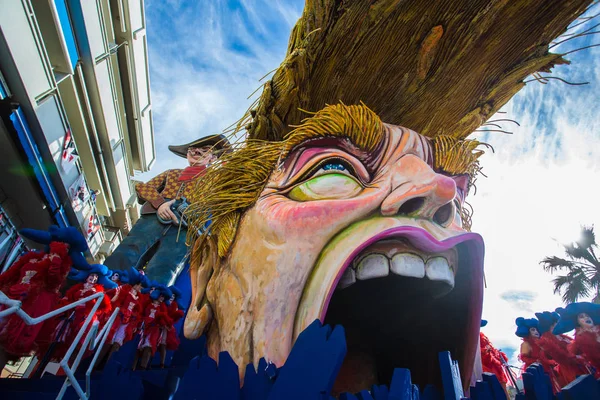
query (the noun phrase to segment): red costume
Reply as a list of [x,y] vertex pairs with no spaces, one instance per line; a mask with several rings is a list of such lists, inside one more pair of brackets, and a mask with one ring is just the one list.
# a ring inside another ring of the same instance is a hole
[[[69,245],[59,242],[51,242],[49,254],[43,253],[29,252],[16,261],[6,272],[0,275],[0,288],[10,299],[22,301],[21,309],[32,317],[37,317],[52,311],[60,299],[58,292],[66,278],[72,263],[68,253]],[[16,358],[30,354],[37,346],[37,340],[44,324],[27,325],[17,314],[13,314],[0,321],[0,344],[9,355]]]
[[555,368],[558,364],[554,361],[550,359],[543,349],[540,346],[540,338],[530,337],[523,338],[523,342],[528,344],[530,349],[528,354],[521,353],[519,356],[520,360],[525,363],[523,371],[532,364],[537,362],[537,363],[541,364],[544,370],[549,376],[552,383],[554,393],[560,390],[560,384],[557,380],[557,375]]
[[184,311],[179,309],[176,301],[171,301],[168,311],[169,316],[172,322],[169,327],[166,331],[166,346],[168,350],[175,350],[179,347],[180,341],[176,330],[174,326],[184,315]]
[[113,304],[113,308],[119,307],[119,312],[112,326],[108,337],[109,343],[117,343],[121,345],[133,339],[135,334],[142,310],[142,307],[145,303],[144,296],[130,285],[126,284],[119,287],[118,295]]
[[[53,359],[61,359],[65,354],[68,348],[74,340],[95,304],[97,300],[89,301],[76,307],[72,310],[67,311],[65,314],[69,315],[74,311],[73,321],[69,323],[67,319],[60,321],[55,319],[56,326],[53,337],[59,332],[64,324],[68,324],[61,335],[57,339],[58,344],[57,349],[53,355]],[[104,288],[101,284],[83,283],[78,283],[69,289],[60,301],[59,308],[87,297],[99,292],[104,292]],[[111,312],[112,308],[109,297],[105,295],[102,300],[86,331],[82,337],[82,341],[87,333],[95,321],[100,321]]]
[[143,331],[138,348],[142,349],[145,347],[151,347],[151,354],[154,355],[159,344],[162,328],[172,325],[172,321],[168,314],[168,310],[166,306],[163,302],[156,302],[152,301],[144,307],[142,321],[144,325]]
[[591,328],[577,328],[574,341],[569,346],[570,352],[574,355],[582,355],[588,363],[596,370],[595,377],[600,378],[600,325],[596,325]]
[[504,363],[508,361],[508,359],[505,353],[498,350],[494,347],[484,333],[480,332],[480,342],[482,366],[484,372],[493,373],[502,385],[507,385],[508,379],[504,366]]
[[577,378],[577,376],[588,373],[583,365],[569,352],[568,347],[572,340],[571,338],[565,335],[555,335],[548,331],[541,336],[539,341],[539,345],[548,356],[554,361],[559,364],[555,369],[557,373],[557,379],[561,388],[565,386]]

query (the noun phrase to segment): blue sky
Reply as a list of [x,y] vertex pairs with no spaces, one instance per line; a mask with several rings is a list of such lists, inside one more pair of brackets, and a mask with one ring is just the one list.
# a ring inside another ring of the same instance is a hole
[[[552,74],[572,82],[591,82],[585,86],[570,86],[553,79],[546,86],[536,82],[527,85],[495,118],[511,118],[520,122],[520,127],[507,123],[502,124],[512,135],[498,133],[480,134],[479,138],[493,146],[496,153],[488,152],[482,159],[485,175],[477,181],[477,194],[469,199],[475,210],[473,230],[482,234],[486,241],[486,272],[487,284],[483,317],[490,321],[484,331],[498,347],[504,348],[515,364],[514,352],[521,342],[514,334],[514,321],[517,316],[532,317],[534,312],[554,309],[562,304],[559,296],[552,294],[551,276],[540,269],[539,262],[546,255],[562,254],[559,242],[574,239],[580,223],[595,224],[600,238],[600,129],[598,92],[600,87],[600,48],[593,48],[567,56],[572,65],[556,67]],[[246,98],[260,85],[259,79],[277,67],[284,57],[291,28],[301,13],[304,2],[300,0],[251,0],[239,1],[145,0],[157,161],[152,171],[135,177],[144,181],[166,169],[185,166],[185,161],[168,152],[167,145],[185,143],[202,136],[219,132],[237,120],[253,101]],[[552,50],[562,52],[600,42],[600,38],[593,35],[572,40]],[[592,25],[587,24],[575,29],[581,32]]]

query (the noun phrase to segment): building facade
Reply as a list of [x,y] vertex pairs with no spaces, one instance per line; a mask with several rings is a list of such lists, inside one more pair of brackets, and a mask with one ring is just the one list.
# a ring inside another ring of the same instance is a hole
[[0,207],[16,229],[27,227],[46,230],[50,224],[78,226],[88,241],[92,258],[99,262],[114,249],[140,215],[131,178],[135,172],[147,172],[155,159],[148,67],[148,58],[143,0],[0,0]]

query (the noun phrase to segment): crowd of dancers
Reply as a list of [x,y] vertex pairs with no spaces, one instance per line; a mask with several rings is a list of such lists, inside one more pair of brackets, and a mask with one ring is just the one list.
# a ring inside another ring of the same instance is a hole
[[[114,311],[118,309],[104,346],[101,350],[100,362],[105,362],[126,343],[139,337],[138,352],[133,368],[147,369],[153,356],[159,351],[161,367],[164,367],[167,350],[176,350],[179,345],[178,333],[174,326],[184,315],[184,307],[181,303],[181,292],[174,286],[170,287],[151,281],[143,272],[132,267],[125,271],[112,271],[102,264],[88,264],[82,254],[87,248],[84,238],[73,228],[51,228],[48,232],[24,229],[21,233],[26,237],[46,245],[45,251],[31,251],[23,255],[6,271],[0,275],[0,289],[9,299],[21,301],[21,309],[34,318],[101,292],[103,296],[84,335],[97,322],[99,331],[108,322]],[[8,361],[35,354],[38,359],[62,360],[96,304],[96,299],[78,305],[39,324],[27,325],[17,313],[0,318],[0,351],[2,358],[0,368]],[[0,311],[8,307],[0,305]]]
[[[590,374],[600,379],[600,305],[586,302],[571,303],[564,308],[558,308],[553,312],[546,311],[535,314],[536,318],[517,318],[515,322],[517,326],[516,335],[522,339],[519,358],[523,363],[523,372],[534,363],[540,364],[548,375],[555,394],[579,376]],[[480,331],[480,345],[482,366],[483,372],[493,373],[505,389],[511,378],[507,354],[495,348],[484,333]],[[573,337],[564,334],[571,331],[575,331]],[[482,320],[481,327],[487,326],[487,321]],[[512,384],[516,383],[514,377]]]
[[[590,374],[600,377],[600,305],[586,302],[571,303],[564,308],[557,308],[555,312],[544,312],[535,314],[537,318],[516,318],[516,335],[522,338],[523,342],[520,349],[520,358],[526,368],[535,362],[541,364],[550,378],[555,393],[581,375]],[[573,330],[575,331],[573,338],[565,334]]]

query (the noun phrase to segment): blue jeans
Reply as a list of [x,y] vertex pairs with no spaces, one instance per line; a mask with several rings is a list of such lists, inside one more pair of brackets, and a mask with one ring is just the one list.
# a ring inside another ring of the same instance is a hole
[[[133,266],[139,268],[143,267],[143,263],[138,264],[143,257],[157,245],[156,251],[151,257],[144,270],[149,279],[168,286],[172,285],[183,268],[188,250],[185,243],[187,230],[182,227],[180,233],[178,226],[161,224],[155,215],[142,215],[131,230],[114,252],[103,263],[112,270],[125,270]],[[179,240],[176,239],[179,231]]]

